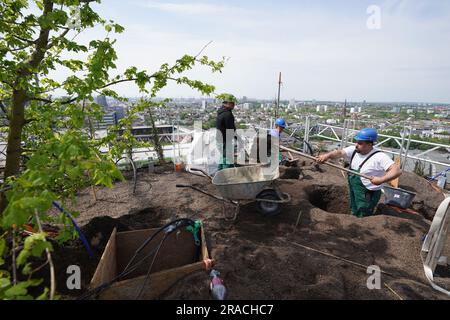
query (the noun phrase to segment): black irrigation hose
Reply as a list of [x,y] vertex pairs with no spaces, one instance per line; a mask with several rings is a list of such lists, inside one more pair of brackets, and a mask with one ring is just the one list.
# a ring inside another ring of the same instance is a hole
[[[84,300],[92,296],[95,296],[112,285],[114,283],[136,270],[138,266],[142,263],[149,257],[157,250],[159,251],[160,247],[169,234],[182,227],[186,225],[193,225],[194,221],[190,219],[185,218],[181,218],[173,221],[158,229],[157,231],[144,241],[144,243],[137,249],[127,265],[122,272],[118,275],[112,280],[95,288],[88,291],[81,296],[76,299],[79,300]],[[166,234],[160,244],[159,247],[154,249],[144,257],[136,262],[132,267],[131,265],[136,258],[139,253],[155,238],[155,236],[166,229]],[[154,260],[158,252],[156,252],[152,263],[149,270],[151,270]],[[172,225],[176,224],[172,229],[167,229]],[[182,225],[181,222],[185,222]]]
[[306,144],[311,155],[314,155],[314,152],[312,147],[310,143],[306,141],[303,142]]
[[305,143],[308,149],[310,155],[314,155],[314,151],[312,145],[308,142],[303,139],[300,138],[296,136],[292,136],[292,137],[300,142],[301,142]]
[[[124,270],[126,270],[131,264],[139,253],[147,246],[149,242],[153,240],[154,237],[167,228],[176,223],[181,222],[187,222],[188,225],[194,225],[194,221],[190,219],[185,218],[181,218],[173,221],[167,224],[159,229],[146,240],[135,252],[135,253],[127,265]],[[167,231],[170,233],[182,226],[183,225],[177,225],[174,230]]]
[[118,275],[110,281],[86,292],[81,296],[76,299],[77,300],[84,300],[92,296],[95,296],[99,294],[104,290],[108,288],[116,282],[120,280],[133,272],[149,257],[156,251],[156,248],[150,252],[143,258],[140,260],[128,270],[123,269],[125,270]]
[[131,158],[127,156],[128,157],[123,157],[116,161],[115,164],[117,167],[118,162],[123,159],[125,159],[129,160],[132,166],[133,172],[133,196],[136,192],[137,182],[137,170],[134,162]]
[[152,269],[157,256],[159,252],[162,245],[168,236],[168,234],[167,232],[159,244],[156,251],[154,255],[151,263],[148,269],[147,273],[140,290],[135,300],[139,300],[141,297],[145,287],[147,283]]

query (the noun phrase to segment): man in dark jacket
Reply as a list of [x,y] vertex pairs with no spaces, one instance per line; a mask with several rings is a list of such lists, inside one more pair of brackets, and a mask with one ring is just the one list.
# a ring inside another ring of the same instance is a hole
[[[236,129],[234,116],[232,112],[237,102],[237,100],[233,95],[229,94],[220,94],[217,98],[222,101],[222,105],[219,109],[217,114],[216,123],[216,128],[221,134],[218,133],[218,149],[222,152],[221,156],[221,160],[219,164],[218,170],[234,167],[234,152],[233,139],[227,141],[227,130],[232,130],[232,135],[234,139],[234,132]],[[228,134],[230,137],[230,132]]]

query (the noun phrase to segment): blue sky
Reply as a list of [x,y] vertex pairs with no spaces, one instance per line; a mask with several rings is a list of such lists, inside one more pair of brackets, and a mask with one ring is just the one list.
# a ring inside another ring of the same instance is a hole
[[[282,98],[287,99],[318,99],[361,101],[385,101],[450,102],[450,0],[370,0],[263,1],[127,0],[105,0],[95,8],[106,18],[115,20],[126,28],[125,32],[117,37],[117,49],[119,56],[119,70],[132,65],[152,71],[164,62],[171,62],[186,53],[195,54],[208,42],[213,41],[204,53],[214,60],[226,56],[229,60],[222,74],[211,74],[202,67],[190,72],[189,76],[203,80],[215,85],[218,92],[230,92],[240,96],[271,99],[276,95],[278,73],[283,72]],[[366,10],[371,5],[377,5],[381,10],[381,30],[369,30],[366,25],[369,15]],[[199,96],[190,89],[171,85],[162,92],[162,96],[177,97]],[[138,95],[133,86],[123,85],[117,90],[127,95]],[[83,34],[80,39],[88,40],[102,35],[102,31],[97,30]]]

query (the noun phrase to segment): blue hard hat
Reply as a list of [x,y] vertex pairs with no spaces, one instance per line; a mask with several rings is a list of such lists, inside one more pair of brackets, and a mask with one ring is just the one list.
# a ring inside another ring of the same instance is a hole
[[275,124],[284,129],[286,127],[286,123],[284,119],[280,118],[276,120],[275,123]]
[[373,142],[377,141],[378,135],[376,129],[370,128],[365,128],[358,132],[354,139],[357,141],[366,141]]

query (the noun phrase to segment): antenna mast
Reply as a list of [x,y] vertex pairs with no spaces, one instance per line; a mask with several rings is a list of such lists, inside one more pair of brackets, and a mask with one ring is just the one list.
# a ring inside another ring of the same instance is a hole
[[281,83],[282,85],[281,78],[281,71],[279,74],[278,91],[277,105],[276,107],[275,118],[277,118],[278,114],[279,107],[280,105],[280,97]]

